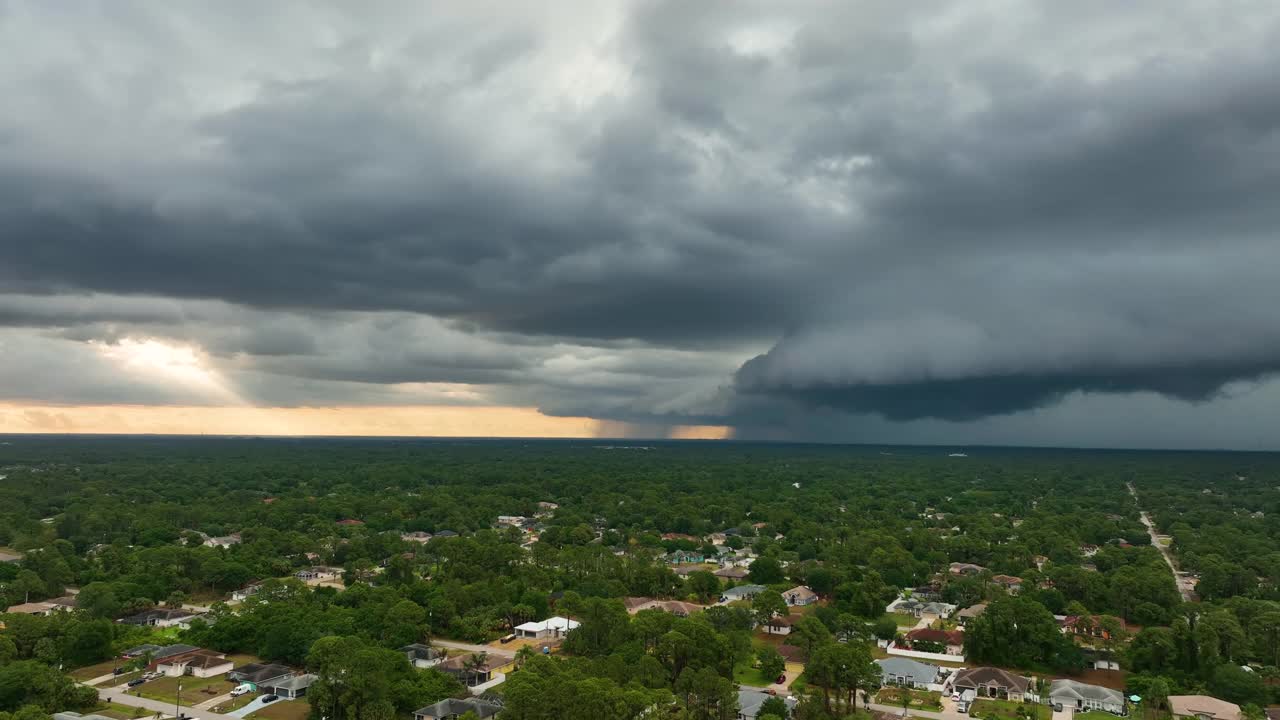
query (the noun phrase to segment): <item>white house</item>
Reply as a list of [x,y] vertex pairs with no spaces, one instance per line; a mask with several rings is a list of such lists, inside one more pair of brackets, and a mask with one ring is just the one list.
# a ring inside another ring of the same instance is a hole
[[1123,693],[1105,687],[1083,683],[1067,679],[1057,679],[1052,682],[1049,694],[1051,705],[1060,706],[1065,710],[1076,711],[1101,710],[1115,714],[1124,714],[1125,700]]
[[555,616],[545,620],[533,622],[527,622],[516,627],[515,634],[519,637],[536,639],[561,638],[579,626],[578,622],[559,616]]

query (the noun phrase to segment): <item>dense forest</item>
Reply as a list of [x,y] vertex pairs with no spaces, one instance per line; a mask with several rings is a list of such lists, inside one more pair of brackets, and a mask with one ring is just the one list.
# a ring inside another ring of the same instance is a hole
[[[504,718],[634,718],[664,706],[688,718],[736,717],[735,669],[781,663],[753,637],[772,616],[776,593],[801,584],[822,598],[788,636],[806,664],[796,709],[770,704],[769,714],[819,718],[851,716],[878,679],[873,660],[878,647],[900,635],[884,608],[905,592],[931,587],[942,601],[963,608],[987,601],[987,611],[967,628],[964,644],[968,660],[1052,676],[1073,676],[1099,655],[1121,663],[1129,691],[1159,699],[1180,692],[1207,692],[1252,708],[1272,702],[1280,643],[1280,458],[1264,454],[1150,453],[808,446],[683,442],[317,440],[11,437],[0,445],[0,544],[22,559],[0,564],[0,593],[10,606],[78,592],[78,610],[44,617],[8,615],[0,635],[0,711],[27,717],[95,705],[96,696],[58,671],[108,659],[147,639],[149,630],[114,621],[146,608],[199,603],[212,609],[178,636],[185,643],[309,669],[321,678],[310,695],[313,714],[334,720],[395,718],[464,690],[451,675],[413,669],[397,648],[432,638],[487,643],[522,623],[560,614],[582,622],[554,655],[522,658],[501,688]],[[747,581],[769,588],[753,602],[721,604],[685,618],[652,609],[629,615],[622,600],[633,596],[710,603],[722,592],[720,579],[705,571],[679,573],[663,556],[676,551],[712,556],[714,532],[728,548],[752,553]],[[1196,581],[1196,597],[1186,603],[1139,515],[1148,511],[1177,564]],[[1106,643],[1081,643],[1059,631],[1064,615],[1106,624]],[[342,587],[305,585],[293,574],[314,564],[342,568]],[[498,516],[539,517],[536,530],[498,526]],[[229,593],[259,582],[257,595],[228,605]],[[991,578],[1020,578],[1021,592],[1012,596]],[[972,576],[948,573],[952,562],[979,566]],[[208,538],[235,534],[236,543],[209,547]],[[430,542],[414,542],[413,532],[434,534]]]

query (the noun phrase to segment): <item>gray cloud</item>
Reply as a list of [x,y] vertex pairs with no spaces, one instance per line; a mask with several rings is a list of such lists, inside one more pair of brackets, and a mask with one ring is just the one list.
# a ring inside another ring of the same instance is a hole
[[1280,46],[1280,10],[1268,2],[1083,2],[1064,7],[997,3],[619,2],[551,4],[537,12],[450,2],[428,16],[408,3],[357,15],[342,5],[279,6],[249,14],[231,4],[181,10],[124,3],[118,13],[68,15],[46,5],[14,3],[1,18],[0,91],[15,102],[0,119],[0,317],[10,348],[24,346],[3,385],[57,398],[167,398],[22,383],[52,342],[92,348],[144,336],[197,345],[251,403],[415,402],[435,383],[471,386],[475,399],[641,423],[729,422],[751,432],[818,434],[803,416],[880,417],[908,437],[931,418],[980,426],[993,416],[1033,414],[1086,395],[1171,398],[1209,417],[1232,382],[1265,379],[1280,366],[1280,339],[1267,309],[1276,305],[1280,98],[1271,79]]

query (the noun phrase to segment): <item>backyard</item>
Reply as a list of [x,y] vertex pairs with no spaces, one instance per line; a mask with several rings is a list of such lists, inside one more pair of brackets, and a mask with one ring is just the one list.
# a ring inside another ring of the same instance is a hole
[[142,709],[108,702],[100,704],[92,710],[92,713],[121,720],[130,720],[150,713]]
[[939,692],[892,687],[886,687],[881,689],[877,695],[876,702],[897,707],[902,707],[902,696],[905,694],[910,697],[910,709],[937,711],[942,711],[941,696]]
[[983,698],[974,702],[968,711],[971,717],[987,720],[993,718],[1000,720],[1018,720],[1029,716],[1035,720],[1050,720],[1052,713],[1048,706],[1034,703],[1017,703],[1005,700]]
[[892,619],[899,628],[906,628],[913,627],[918,623],[918,619],[911,614],[894,612],[886,613],[886,617]]
[[762,674],[759,668],[753,666],[751,662],[744,662],[735,666],[733,676],[734,681],[742,685],[766,688],[774,684],[775,677],[767,677]]

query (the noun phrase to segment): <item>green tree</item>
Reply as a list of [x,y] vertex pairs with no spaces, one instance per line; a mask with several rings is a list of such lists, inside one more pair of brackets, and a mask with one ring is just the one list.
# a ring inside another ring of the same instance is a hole
[[708,571],[695,571],[688,576],[687,583],[688,590],[701,602],[706,603],[711,601],[719,596],[721,591],[721,582],[715,575]]
[[761,674],[771,682],[783,672],[785,668],[785,660],[775,647],[768,645],[764,645],[757,652],[757,658]]
[[778,591],[766,590],[755,595],[752,599],[752,611],[756,621],[761,625],[769,625],[772,619],[777,615],[786,615],[788,610],[785,600]]
[[786,579],[783,570],[777,559],[769,556],[762,556],[753,561],[749,567],[749,579],[753,584],[768,585],[781,583]]

